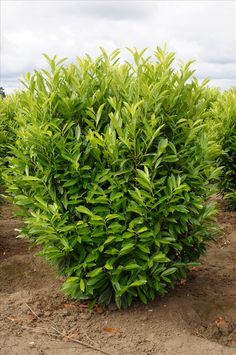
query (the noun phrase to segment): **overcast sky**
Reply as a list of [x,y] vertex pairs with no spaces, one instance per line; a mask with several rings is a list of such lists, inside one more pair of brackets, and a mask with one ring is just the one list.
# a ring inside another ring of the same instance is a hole
[[99,46],[104,47],[108,52],[120,47],[125,57],[125,47],[148,48],[153,51],[157,45],[161,46],[166,42],[169,50],[176,52],[179,59],[184,60],[196,59],[196,76],[200,78],[210,77],[212,86],[217,86],[223,89],[236,84],[236,1],[219,0],[215,1],[144,1],[118,1],[110,0],[104,1],[46,0],[36,1],[1,0],[1,84],[6,92],[10,92],[19,85],[18,80],[25,72],[45,66],[41,53],[56,54],[60,57],[67,57],[73,61],[78,56],[83,56],[86,52],[93,56],[99,53]]

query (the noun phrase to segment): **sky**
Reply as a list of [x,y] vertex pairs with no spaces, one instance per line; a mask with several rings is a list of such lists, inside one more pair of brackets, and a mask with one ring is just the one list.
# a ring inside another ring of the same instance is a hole
[[0,60],[0,86],[4,87],[6,93],[10,93],[21,85],[18,80],[25,72],[47,67],[42,53],[67,57],[69,61],[75,61],[77,56],[84,56],[86,52],[93,56],[98,55],[100,45],[109,52],[117,48],[121,49],[123,58],[129,58],[126,47],[142,49],[147,47],[151,54],[157,46],[162,46],[166,43],[169,51],[174,51],[178,60],[186,61],[196,59],[193,67],[196,71],[195,75],[200,79],[209,77],[211,86],[217,86],[223,90],[236,85],[236,1],[219,0],[215,1],[194,0],[178,1],[144,1],[88,0],[84,1],[76,0],[43,0],[39,1],[33,0],[24,1],[14,0],[0,0],[1,7]]

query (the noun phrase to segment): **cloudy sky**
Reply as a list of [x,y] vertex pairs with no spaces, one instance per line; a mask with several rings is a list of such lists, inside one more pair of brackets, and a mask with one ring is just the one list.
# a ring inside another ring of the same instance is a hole
[[125,53],[125,47],[149,48],[151,52],[157,45],[161,46],[166,42],[169,50],[176,52],[179,59],[184,60],[196,59],[195,67],[197,77],[201,78],[210,77],[212,86],[217,86],[223,89],[236,84],[236,1],[206,1],[202,0],[196,1],[144,1],[119,1],[109,0],[105,1],[95,0],[80,1],[64,0],[36,0],[21,1],[15,0],[1,0],[1,35],[0,39],[1,51],[1,84],[8,93],[19,86],[18,79],[26,72],[46,66],[41,53],[56,54],[60,57],[67,57],[72,61],[78,56],[83,56],[86,52],[95,57],[99,52],[99,46],[104,47],[108,52],[121,47],[124,58],[129,55]]

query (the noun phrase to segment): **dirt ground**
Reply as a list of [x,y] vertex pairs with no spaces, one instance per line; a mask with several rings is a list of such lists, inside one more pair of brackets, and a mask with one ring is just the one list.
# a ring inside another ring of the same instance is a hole
[[12,207],[8,205],[1,206],[0,231],[0,355],[78,355],[98,355],[103,353],[114,355],[201,355],[236,354],[236,212],[225,212],[221,201],[221,211],[218,218],[222,228],[222,234],[217,243],[208,247],[208,253],[202,260],[202,265],[191,272],[187,280],[183,282],[167,296],[159,298],[147,305],[137,304],[128,310],[119,310],[113,305],[106,309],[97,306],[93,311],[88,310],[87,305],[67,298],[60,291],[61,281],[41,258],[34,256],[34,252],[29,250],[25,241],[16,238],[17,234],[15,230],[20,227],[20,220],[12,217]]

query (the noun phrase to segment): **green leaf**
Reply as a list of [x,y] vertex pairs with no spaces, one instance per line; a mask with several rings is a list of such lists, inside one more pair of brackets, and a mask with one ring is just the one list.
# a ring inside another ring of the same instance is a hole
[[142,217],[138,217],[134,218],[129,224],[129,228],[132,230],[135,226],[139,226],[138,225],[143,223],[144,222],[144,218]]
[[153,255],[152,260],[156,262],[169,262],[170,260],[165,254],[161,252],[157,252],[157,253]]
[[80,279],[80,288],[83,293],[85,290],[85,284],[83,279]]
[[25,181],[39,181],[41,180],[37,177],[33,176],[24,176],[23,179]]
[[142,291],[141,289],[137,289],[138,295],[141,301],[145,304],[147,304],[147,300],[148,301],[146,296],[145,295]]
[[148,231],[148,228],[147,227],[143,227],[137,231],[140,235],[142,233]]
[[129,243],[131,242],[124,244],[120,251],[119,252],[119,256],[124,255],[128,253],[133,249],[134,245],[134,243]]
[[139,265],[135,263],[129,262],[131,263],[126,264],[124,267],[125,270],[131,270],[140,269],[140,265]]
[[161,276],[167,276],[172,274],[176,272],[177,270],[177,268],[175,267],[171,267],[173,268],[169,268],[165,270],[165,271],[161,273]]
[[111,264],[107,263],[106,263],[104,267],[108,270],[112,270],[113,268],[113,266]]
[[117,214],[110,214],[106,216],[105,220],[108,221],[119,217],[119,215]]
[[150,252],[150,248],[145,244],[137,244],[137,246],[142,252],[147,253],[149,254]]
[[74,186],[76,183],[77,185],[79,181],[77,177],[76,179],[69,180],[64,183],[63,186],[63,187],[67,187]]
[[78,206],[80,207],[76,207],[77,212],[83,213],[90,216],[93,216],[93,214],[87,207],[83,206]]
[[91,278],[93,278],[97,276],[102,273],[102,267],[98,267],[100,268],[97,268],[89,272],[88,272],[87,276]]
[[147,281],[146,279],[140,279],[138,280],[133,282],[128,286],[131,287],[139,287],[144,285],[148,282]]
[[165,152],[166,149],[168,144],[168,139],[166,138],[162,138],[159,142],[157,150],[158,152],[158,157]]

